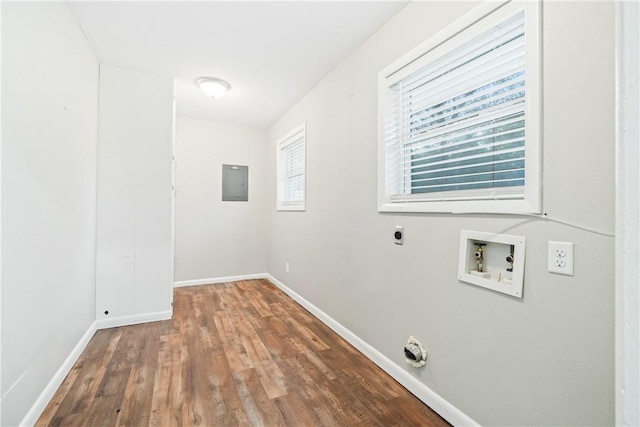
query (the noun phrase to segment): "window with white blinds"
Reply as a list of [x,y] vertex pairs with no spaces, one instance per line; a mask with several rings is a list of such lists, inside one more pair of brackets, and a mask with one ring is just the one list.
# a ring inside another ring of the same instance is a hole
[[500,4],[488,2],[453,24],[422,47],[381,72],[380,77],[381,103],[381,167],[384,171],[380,191],[382,211],[519,212],[536,212],[540,211],[539,122],[539,5],[534,2],[514,2]]
[[277,145],[277,163],[278,167],[277,198],[277,210],[305,210],[305,168],[306,162],[305,158],[306,144],[306,125],[303,123],[280,140]]

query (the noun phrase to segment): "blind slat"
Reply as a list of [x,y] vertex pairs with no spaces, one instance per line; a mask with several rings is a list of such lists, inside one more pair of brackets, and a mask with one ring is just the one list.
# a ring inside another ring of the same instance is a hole
[[506,124],[501,123],[497,126],[485,128],[481,130],[467,133],[459,133],[455,135],[451,135],[449,140],[442,137],[432,138],[424,138],[410,145],[405,145],[402,150],[402,155],[413,154],[425,155],[439,151],[444,153],[458,150],[465,146],[478,146],[485,140],[500,138],[501,140],[506,139],[506,136],[518,132],[522,132],[524,128],[524,121],[520,118],[519,120]]
[[[481,81],[488,76],[497,76],[511,69],[522,69],[524,64],[524,55],[523,50],[524,42],[520,42],[508,47],[508,50],[498,50],[486,55],[481,62],[472,62],[455,70],[415,87],[405,86],[402,81],[397,86],[399,92],[403,95],[411,94],[412,98],[419,99],[427,94],[435,99],[442,97],[442,93],[448,90],[463,88],[468,88],[481,85]],[[448,84],[452,82],[457,82],[461,86],[452,86]]]
[[501,24],[502,28],[497,31],[489,31],[455,50],[449,52],[431,63],[428,68],[423,68],[401,80],[408,86],[417,86],[421,80],[424,81],[442,73],[443,70],[455,68],[461,62],[465,62],[474,57],[480,52],[485,52],[501,44],[515,35],[524,32],[519,29],[524,27],[524,21],[519,14]]
[[[485,150],[468,150],[455,153],[457,155],[440,160],[435,160],[431,158],[423,159],[406,159],[412,163],[412,173],[418,173],[429,166],[433,166],[458,163],[464,166],[464,162],[489,157],[499,157],[506,154],[523,151],[523,140],[517,140],[508,144],[499,144],[509,147],[488,152]],[[479,151],[481,152],[472,153],[475,151]],[[497,143],[494,147],[498,145]]]
[[467,119],[464,123],[459,123],[455,125],[451,125],[445,128],[433,129],[427,133],[411,135],[406,135],[406,140],[405,147],[410,148],[419,147],[423,145],[439,143],[454,143],[458,140],[466,135],[488,132],[492,129],[503,126],[510,126],[525,119],[520,105],[515,105],[500,111],[488,112],[482,115]]
[[431,99],[412,100],[404,106],[405,110],[410,111],[409,118],[413,120],[417,120],[423,117],[434,116],[443,111],[459,108],[470,103],[476,103],[481,101],[490,97],[494,98],[503,94],[510,89],[524,87],[525,78],[523,70],[519,69],[514,72],[510,69],[509,72],[489,80],[485,77],[475,89],[470,89],[463,91],[455,92],[451,91],[448,98],[435,101]]
[[431,129],[441,127],[466,120],[468,118],[484,114],[488,111],[499,110],[505,107],[522,104],[521,98],[524,98],[524,87],[518,86],[511,88],[508,86],[505,92],[492,95],[488,97],[479,99],[455,109],[446,110],[440,113],[449,115],[439,117],[422,115],[420,121],[416,120],[412,117],[404,125],[409,128],[410,134],[418,134],[426,132]]

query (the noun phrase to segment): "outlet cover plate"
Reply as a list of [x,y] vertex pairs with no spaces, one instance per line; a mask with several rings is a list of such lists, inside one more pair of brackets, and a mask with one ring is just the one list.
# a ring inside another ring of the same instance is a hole
[[571,276],[574,276],[574,244],[571,242],[548,241],[548,271],[552,273]]

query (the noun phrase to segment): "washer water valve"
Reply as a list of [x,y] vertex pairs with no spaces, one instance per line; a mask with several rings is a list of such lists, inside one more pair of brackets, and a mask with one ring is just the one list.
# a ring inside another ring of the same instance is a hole
[[407,364],[417,368],[424,366],[426,364],[427,354],[424,348],[420,342],[412,336],[410,336],[404,348],[405,359]]

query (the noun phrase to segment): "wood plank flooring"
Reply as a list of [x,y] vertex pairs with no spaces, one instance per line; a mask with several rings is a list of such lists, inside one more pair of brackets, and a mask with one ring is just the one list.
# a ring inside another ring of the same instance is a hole
[[446,422],[341,338],[268,281],[253,280],[175,289],[173,320],[102,330],[97,332],[37,422],[36,426],[375,426],[448,426]]

